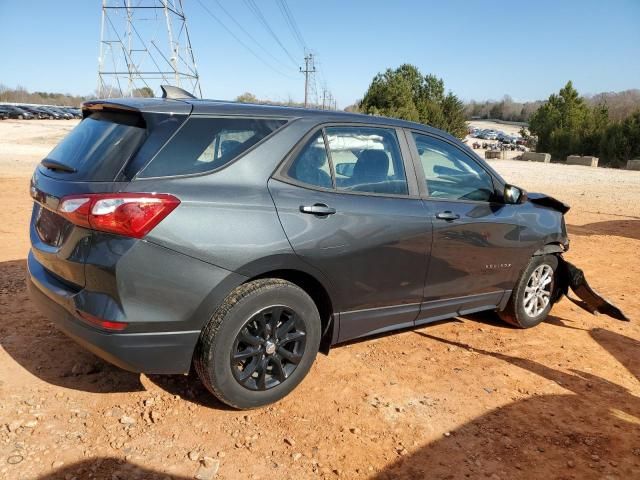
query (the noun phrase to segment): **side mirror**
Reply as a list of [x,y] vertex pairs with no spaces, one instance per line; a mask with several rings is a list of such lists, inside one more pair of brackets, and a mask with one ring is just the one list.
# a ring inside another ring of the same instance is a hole
[[355,166],[355,163],[339,163],[341,164],[336,164],[335,169],[337,174],[347,177],[352,177],[353,175],[354,170]]
[[524,203],[527,199],[527,195],[526,191],[516,186],[507,184],[504,189],[503,196],[505,204],[520,204]]

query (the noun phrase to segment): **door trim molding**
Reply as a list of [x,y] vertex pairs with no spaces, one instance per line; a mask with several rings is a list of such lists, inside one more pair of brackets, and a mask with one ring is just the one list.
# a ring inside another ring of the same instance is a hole
[[441,320],[461,315],[465,315],[482,311],[495,309],[499,307],[505,294],[504,290],[458,297],[434,300],[422,303],[420,312],[415,322],[416,326]]
[[338,342],[341,342],[366,336],[373,335],[389,331],[413,326],[416,319],[420,311],[421,303],[406,304],[378,307],[342,312],[339,315],[340,324]]
[[386,306],[340,312],[338,315],[339,329],[338,337],[334,343],[339,343],[367,336],[374,335],[390,331],[422,325],[459,316],[490,310],[503,309],[511,294],[512,290],[498,290],[491,292],[429,301],[425,302]]

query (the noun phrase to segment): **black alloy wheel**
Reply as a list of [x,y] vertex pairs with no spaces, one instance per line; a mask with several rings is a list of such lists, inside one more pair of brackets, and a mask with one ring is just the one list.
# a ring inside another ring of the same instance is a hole
[[304,323],[296,312],[290,308],[283,306],[270,306],[253,315],[240,330],[234,342],[230,357],[232,371],[236,381],[249,390],[267,390],[284,382],[294,371],[302,359],[306,344],[306,331]]

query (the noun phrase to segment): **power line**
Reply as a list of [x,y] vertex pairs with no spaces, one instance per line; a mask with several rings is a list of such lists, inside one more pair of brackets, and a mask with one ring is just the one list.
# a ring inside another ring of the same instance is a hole
[[324,74],[324,70],[321,62],[318,58],[318,56],[314,54],[314,65],[317,71],[320,76],[320,84],[322,92],[322,108],[331,110],[332,109],[337,109],[337,105],[335,99],[326,79]]
[[294,38],[305,54],[306,54],[308,49],[300,31],[287,3],[286,0],[276,0],[281,12],[293,34]]
[[196,0],[204,10],[226,31],[243,47],[269,68],[275,72],[279,74],[289,78],[293,78],[275,67],[269,63],[261,56],[257,53],[241,39],[220,20],[201,0]]
[[282,49],[289,58],[293,63],[294,65],[298,65],[298,63],[273,30],[264,16],[262,12],[255,2],[254,0],[245,0],[245,3],[256,17]]
[[285,64],[274,55],[271,53],[246,30],[239,21],[237,21],[233,15],[225,8],[219,0],[214,0],[217,5],[246,36],[253,41],[253,43],[276,62],[280,65],[285,68],[290,68],[290,66]]

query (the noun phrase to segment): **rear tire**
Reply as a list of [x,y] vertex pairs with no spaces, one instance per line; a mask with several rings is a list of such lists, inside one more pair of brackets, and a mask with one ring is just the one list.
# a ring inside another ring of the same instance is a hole
[[541,255],[532,257],[529,263],[523,272],[514,289],[505,309],[497,313],[503,321],[520,328],[532,328],[545,320],[557,298],[558,258],[554,255]]
[[194,355],[194,365],[200,379],[210,392],[223,402],[235,408],[246,409],[260,407],[280,400],[292,391],[305,377],[314,361],[318,351],[321,337],[321,321],[316,305],[306,292],[292,283],[279,279],[259,279],[239,286],[224,301],[204,328]]

